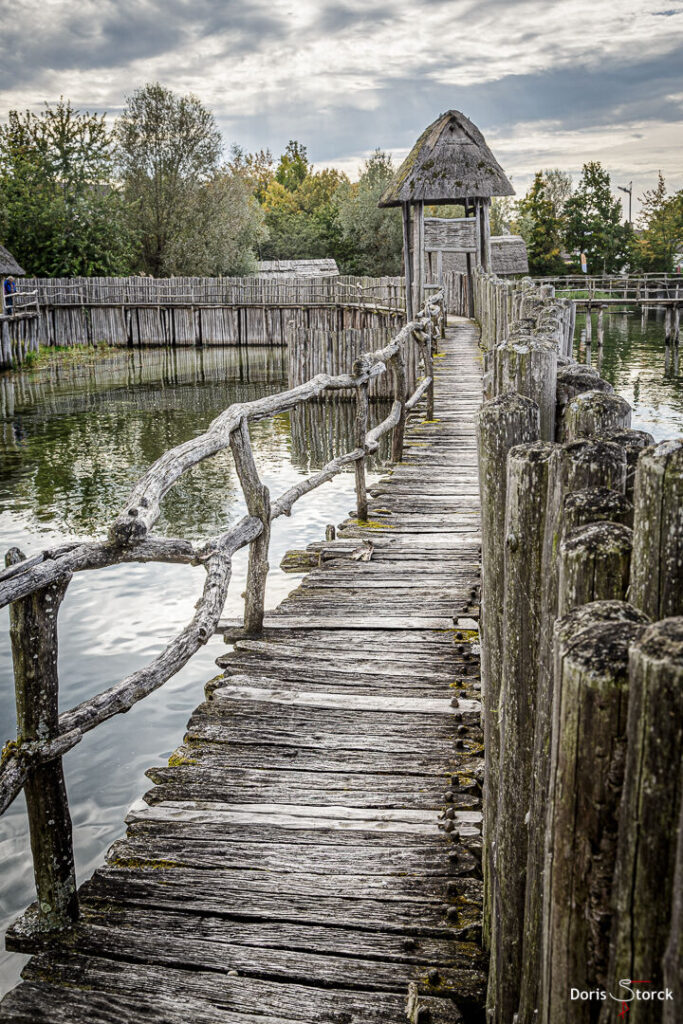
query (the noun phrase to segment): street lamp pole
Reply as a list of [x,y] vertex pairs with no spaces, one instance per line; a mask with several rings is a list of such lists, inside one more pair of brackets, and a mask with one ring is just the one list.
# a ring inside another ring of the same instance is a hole
[[629,195],[628,218],[629,225],[632,221],[632,197],[633,181],[631,181],[628,187],[621,186],[617,186],[618,189],[625,193]]

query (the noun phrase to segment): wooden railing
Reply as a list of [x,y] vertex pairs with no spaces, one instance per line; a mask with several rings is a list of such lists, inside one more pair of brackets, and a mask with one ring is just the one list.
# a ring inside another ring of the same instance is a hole
[[[105,540],[67,544],[26,559],[17,548],[10,549],[0,579],[0,607],[10,604],[10,622],[17,708],[17,739],[4,745],[0,770],[0,814],[23,789],[26,797],[38,901],[21,926],[44,933],[66,928],[78,915],[70,820],[61,757],[81,740],[83,734],[130,708],[175,675],[215,632],[228,594],[234,552],[249,544],[249,553],[244,620],[245,634],[255,634],[262,630],[271,522],[290,513],[297,500],[354,464],[358,519],[367,519],[366,458],[378,449],[380,437],[392,431],[392,460],[401,459],[406,415],[426,392],[429,418],[433,418],[432,344],[445,328],[443,297],[440,292],[428,300],[416,320],[406,325],[384,348],[359,357],[348,373],[332,376],[323,373],[288,391],[229,407],[213,421],[206,432],[164,453],[137,483]],[[205,566],[207,576],[193,619],[150,664],[68,711],[58,712],[57,623],[59,607],[74,573],[124,562],[169,562]],[[288,489],[274,501],[260,479],[252,451],[248,423],[291,410],[326,393],[337,393],[346,389],[356,390],[355,448],[330,460],[322,469]],[[233,528],[198,547],[183,539],[152,535],[162,499],[186,471],[229,446],[247,505],[247,515]],[[371,430],[368,421],[368,385],[376,376],[389,371],[394,380],[394,401],[387,417]],[[413,337],[421,348],[424,376],[410,397],[406,388],[405,349]]]

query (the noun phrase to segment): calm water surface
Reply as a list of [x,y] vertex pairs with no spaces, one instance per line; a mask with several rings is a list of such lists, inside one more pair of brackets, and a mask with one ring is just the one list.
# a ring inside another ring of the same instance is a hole
[[[16,544],[28,555],[60,541],[101,537],[138,476],[168,448],[199,433],[231,402],[249,400],[287,388],[287,371],[282,350],[250,349],[116,351],[109,355],[94,354],[88,365],[59,365],[0,377],[0,540],[3,551]],[[191,618],[206,575],[201,567],[158,565],[125,565],[75,575],[60,611],[60,706],[63,711],[109,686],[152,659]],[[225,648],[218,636],[157,693],[90,733],[64,758],[79,882],[90,875],[110,844],[124,832],[123,819],[130,803],[149,787],[144,770],[165,760],[181,740],[190,713],[202,698],[202,685],[218,672],[213,661]],[[274,498],[302,476],[346,447],[353,406],[348,401],[325,416],[320,407],[255,423],[250,429],[260,474]],[[222,453],[184,476],[165,500],[156,532],[200,541],[228,528],[246,512],[230,454]],[[322,538],[326,524],[343,520],[354,504],[353,475],[346,472],[299,502],[290,518],[277,519],[272,534],[267,606],[274,608],[298,581],[277,568],[285,550]],[[0,818],[0,929],[4,927],[35,898],[23,796]],[[0,743],[16,734],[7,608],[0,610]],[[242,614],[247,550],[237,553],[225,615]],[[24,957],[0,953],[0,988],[4,991],[16,982]]]
[[[135,480],[166,449],[197,434],[229,403],[251,399],[286,388],[287,370],[281,350],[249,349],[186,350],[99,354],[87,366],[57,366],[0,377],[0,537],[3,551],[16,544],[28,555],[61,540],[101,537]],[[60,613],[60,697],[63,710],[107,687],[150,660],[190,618],[203,581],[203,569],[183,566],[123,566],[75,575]],[[189,714],[201,699],[203,684],[217,672],[213,661],[225,647],[216,637],[171,681],[132,710],[89,733],[65,759],[79,882],[90,875],[111,843],[124,832],[123,819],[129,804],[150,786],[143,771],[167,758],[181,740]],[[683,433],[683,382],[675,366],[665,366],[662,320],[652,313],[643,332],[639,315],[606,315],[605,345],[599,353],[595,321],[590,359],[634,407],[634,426],[649,430],[658,440]],[[309,406],[304,415],[283,416],[251,425],[254,448],[262,477],[275,496],[348,443],[352,406],[347,403],[323,420],[321,412]],[[201,540],[229,527],[245,512],[230,455],[223,453],[185,476],[166,498],[157,532]],[[345,473],[298,503],[292,516],[274,523],[267,604],[273,608],[297,582],[276,568],[286,549],[320,539],[327,523],[340,521],[353,506],[353,476]],[[35,898],[23,798],[19,798],[0,822],[0,927],[4,927]],[[7,609],[0,610],[0,741],[16,735]],[[225,615],[241,615],[246,563],[246,550],[237,554]],[[0,989],[15,985],[24,958],[13,954],[0,954]],[[576,357],[587,360],[580,317],[577,329]]]
[[592,342],[589,356],[585,344],[585,316],[577,316],[577,330],[575,344],[575,357],[583,362],[591,362],[614,387],[616,392],[629,401],[633,408],[633,428],[648,430],[658,440],[683,435],[683,377],[671,351],[667,354],[664,343],[664,325],[662,312],[651,311],[643,329],[640,313],[604,313],[605,335],[602,353],[597,345],[597,313],[592,316]]

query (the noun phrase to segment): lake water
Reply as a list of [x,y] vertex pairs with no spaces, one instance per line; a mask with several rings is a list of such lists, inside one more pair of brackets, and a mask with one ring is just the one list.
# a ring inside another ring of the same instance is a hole
[[[650,311],[643,330],[640,312],[604,314],[604,345],[601,353],[597,343],[597,313],[592,315],[592,338],[590,361],[614,387],[616,392],[627,400],[633,408],[632,427],[649,431],[657,441],[683,435],[683,379],[680,366],[675,364],[673,352],[665,351],[663,312]],[[577,317],[574,356],[582,362],[588,361],[585,343],[585,314]]]
[[[94,354],[86,366],[59,362],[45,369],[0,375],[0,538],[2,553],[15,544],[28,556],[59,541],[102,537],[135,480],[167,449],[203,431],[215,416],[232,402],[249,400],[287,388],[286,356],[281,349],[237,349],[116,351]],[[60,708],[66,710],[151,660],[190,619],[205,576],[203,568],[159,564],[125,565],[75,575],[59,613]],[[122,834],[127,807],[150,786],[143,771],[164,761],[181,741],[191,710],[201,701],[204,684],[218,672],[213,661],[226,648],[217,636],[159,691],[89,734],[64,758],[79,882],[90,875],[112,842]],[[254,452],[261,476],[275,497],[335,453],[346,449],[354,406],[348,402],[308,407],[303,414],[284,415],[251,424]],[[166,498],[155,532],[197,540],[225,531],[246,512],[229,450],[187,473]],[[280,572],[279,563],[286,550],[323,538],[326,524],[343,521],[355,505],[353,473],[345,473],[297,502],[291,518],[281,517],[273,525],[266,607],[275,607],[301,578]],[[24,801],[21,796],[0,821],[0,926],[1,930],[35,898]],[[0,610],[0,743],[17,735],[7,608]],[[247,550],[237,552],[225,616],[242,615]],[[24,957],[1,952],[0,990],[16,983]],[[386,407],[373,402],[372,420],[386,413]]]
[[[87,365],[54,364],[45,369],[0,375],[0,538],[3,550],[17,544],[28,556],[59,541],[102,537],[135,480],[164,450],[199,433],[231,402],[251,399],[286,388],[287,371],[282,350],[248,349],[118,351],[94,355]],[[75,575],[60,612],[60,694],[62,710],[72,706],[148,662],[190,618],[205,575],[201,568],[164,565],[123,566]],[[225,648],[217,636],[178,675],[132,710],[89,733],[65,759],[79,883],[93,872],[109,845],[123,833],[127,806],[149,787],[144,770],[165,760],[180,742],[191,710],[201,701],[203,686],[216,672],[214,660]],[[651,431],[657,439],[683,434],[683,383],[672,367],[665,367],[662,321],[651,314],[643,333],[639,315],[606,315],[605,346],[599,354],[594,322],[591,360],[634,407],[634,425]],[[353,407],[348,401],[328,415],[310,405],[303,416],[281,416],[251,425],[254,448],[261,475],[274,497],[347,444]],[[245,513],[230,454],[224,452],[185,476],[166,498],[156,532],[200,540],[227,528]],[[322,538],[326,523],[339,523],[354,506],[353,475],[347,472],[297,503],[291,518],[275,521],[272,537],[267,605],[274,608],[298,580],[277,568],[285,551]],[[0,820],[0,929],[4,927],[35,898],[23,797]],[[0,611],[0,742],[16,735],[7,608]],[[237,553],[225,615],[241,615],[247,553]],[[24,957],[0,952],[0,991],[15,985]],[[587,357],[580,339],[583,320],[577,326],[577,357]]]

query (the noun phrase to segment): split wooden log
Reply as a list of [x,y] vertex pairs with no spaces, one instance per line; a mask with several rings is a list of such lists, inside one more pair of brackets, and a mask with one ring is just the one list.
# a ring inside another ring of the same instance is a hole
[[[627,752],[622,799],[619,815],[618,852],[614,876],[613,919],[608,974],[608,979],[645,978],[654,980],[653,988],[661,988],[660,965],[666,951],[671,927],[674,873],[680,805],[683,792],[681,751],[683,744],[683,617],[662,619],[646,629],[630,650],[630,696],[627,731]],[[661,1003],[637,1000],[629,1004],[631,1024],[661,1021]],[[600,1019],[604,1023],[611,1019],[605,1007]]]
[[569,403],[564,413],[564,424],[563,437],[568,441],[586,437],[602,437],[606,430],[630,428],[631,418],[631,407],[623,398],[594,388],[575,396]]
[[[10,611],[10,633],[13,659],[19,748],[24,744],[51,743],[59,736],[58,638],[57,615],[71,576],[67,576],[12,604]],[[39,932],[54,932],[67,927],[79,917],[72,842],[72,830],[61,757],[57,757],[29,769],[23,783],[26,800],[37,898],[37,912],[33,926]],[[18,564],[25,556],[14,547],[6,556],[6,565]]]
[[661,443],[644,451],[638,460],[634,488],[634,546],[632,563],[630,600],[654,620],[683,614],[683,438]]
[[573,608],[597,600],[625,600],[628,588],[633,537],[631,529],[623,524],[611,522],[590,522],[566,532],[560,546],[558,615],[563,616]]
[[612,443],[590,440],[580,440],[557,446],[551,458],[549,474],[547,513],[543,542],[543,582],[539,631],[536,712],[534,731],[534,766],[531,789],[525,905],[523,970],[520,1003],[520,1024],[532,1023],[537,1001],[537,990],[540,967],[542,866],[548,782],[548,762],[553,684],[553,628],[558,606],[559,566],[558,556],[564,528],[563,510],[565,496],[572,491],[599,486],[605,486],[623,493],[626,470],[626,455],[620,447]]
[[509,450],[517,445],[539,440],[539,411],[536,403],[520,395],[509,392],[484,404],[477,415],[482,541],[482,586],[481,609],[482,655],[482,713],[485,739],[486,763],[484,810],[484,844],[483,865],[486,891],[485,900],[484,933],[488,937],[492,896],[492,879],[491,846],[495,833],[496,799],[498,788],[498,762],[499,742],[498,709],[503,647],[503,611],[504,535],[507,479],[506,462]]
[[511,1020],[518,1004],[521,973],[522,939],[527,848],[525,817],[529,809],[533,747],[533,732],[536,710],[538,624],[542,578],[542,541],[546,512],[549,461],[555,446],[552,442],[540,441],[511,448],[507,464],[507,507],[505,519],[503,647],[499,705],[500,763],[498,792],[490,794],[497,802],[495,841],[493,845],[494,883],[490,965],[487,1003],[490,1019],[501,1024]]
[[499,395],[512,390],[538,403],[540,414],[540,436],[542,440],[552,441],[554,437],[556,396],[557,348],[554,343],[535,334],[525,339],[508,341],[496,347],[494,367],[494,394]]
[[556,626],[554,718],[550,762],[542,934],[543,946],[539,1022],[546,1024],[589,1024],[596,1016],[591,1004],[567,998],[571,988],[588,990],[606,986],[609,938],[611,885],[616,855],[618,814],[624,768],[629,686],[628,649],[646,627],[631,623],[599,623],[585,627],[578,638],[567,636],[562,618]]

